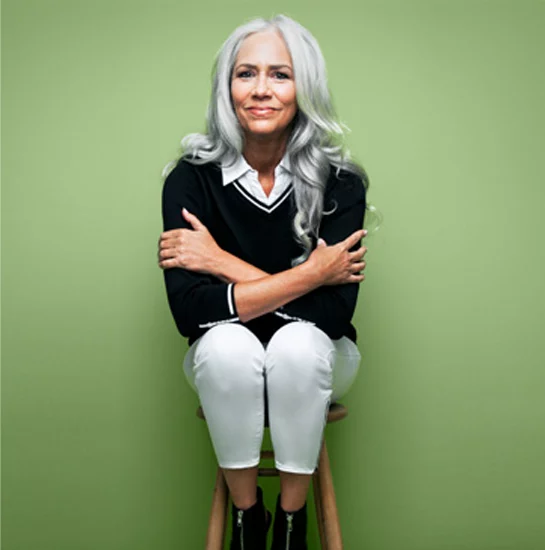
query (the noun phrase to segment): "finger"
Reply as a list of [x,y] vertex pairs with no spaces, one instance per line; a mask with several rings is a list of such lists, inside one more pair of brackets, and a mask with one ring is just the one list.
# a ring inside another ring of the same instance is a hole
[[367,247],[361,247],[357,250],[349,253],[349,257],[351,261],[355,261],[359,259],[364,258],[363,257],[367,251]]
[[175,249],[170,248],[168,249],[161,249],[158,254],[159,259],[164,259],[173,258],[177,255]]
[[342,242],[344,247],[349,250],[351,248],[356,244],[363,238],[365,230],[361,229],[356,231],[349,236],[343,241]]
[[164,243],[159,250],[159,252],[165,254],[169,256],[175,256],[177,252],[180,248],[182,243],[178,242],[174,242],[170,241],[165,243]]
[[365,275],[363,274],[360,275],[356,274],[352,274],[350,277],[348,282],[361,282],[365,279]]
[[366,266],[366,262],[365,261],[363,262],[356,262],[351,265],[351,269],[352,269],[354,273],[359,272],[364,270]]
[[161,269],[165,269],[169,268],[176,267],[175,260],[176,259],[165,259],[158,262],[158,264]]
[[193,233],[195,231],[192,229],[179,229],[174,235],[167,239],[161,241],[160,246],[161,249],[176,248],[182,246],[186,242],[184,237],[184,232],[189,232]]
[[182,229],[181,228],[177,228],[171,230],[165,231],[160,234],[160,236],[159,241],[164,240],[175,237],[178,233],[182,231]]
[[159,248],[163,247],[168,238],[165,233],[162,233],[159,238],[158,243],[158,248]]
[[158,246],[163,248],[171,246],[171,243],[180,238],[182,234],[183,229],[173,229],[175,230],[170,230],[166,232],[161,233],[160,240],[159,238]]
[[206,228],[195,215],[191,213],[184,207],[182,210],[183,215],[186,220],[190,222],[193,228],[197,230],[202,229],[206,229]]

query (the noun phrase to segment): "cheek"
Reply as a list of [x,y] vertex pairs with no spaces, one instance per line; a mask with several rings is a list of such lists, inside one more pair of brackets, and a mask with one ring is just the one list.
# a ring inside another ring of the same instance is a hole
[[294,106],[296,102],[295,88],[292,86],[289,87],[284,87],[278,91],[277,96],[284,105],[289,106]]
[[244,98],[244,91],[245,90],[241,89],[241,86],[237,84],[233,84],[231,87],[231,95],[233,102],[235,106],[236,107],[241,106],[240,105]]

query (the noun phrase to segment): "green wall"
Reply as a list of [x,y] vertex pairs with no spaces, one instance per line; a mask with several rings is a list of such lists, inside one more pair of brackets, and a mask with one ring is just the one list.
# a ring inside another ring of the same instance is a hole
[[[2,4],[2,529],[4,550],[170,550],[203,548],[214,479],[215,460],[205,424],[196,418],[197,398],[184,380],[181,363],[186,346],[171,317],[155,250],[162,225],[160,213],[161,169],[177,155],[182,136],[203,129],[213,56],[235,26],[254,16],[287,13],[309,28],[320,42],[328,65],[330,87],[342,120],[351,128],[349,147],[371,176],[369,199],[384,215],[383,231],[368,240],[367,268],[355,318],[363,361],[358,379],[344,401],[350,417],[326,431],[347,550],[542,550],[545,546],[545,321],[543,222],[545,119],[544,96],[545,2],[339,2],[316,4],[297,2],[228,2],[5,0]],[[267,504],[273,508],[279,480],[264,482]],[[310,550],[318,548],[315,520],[309,527]]]

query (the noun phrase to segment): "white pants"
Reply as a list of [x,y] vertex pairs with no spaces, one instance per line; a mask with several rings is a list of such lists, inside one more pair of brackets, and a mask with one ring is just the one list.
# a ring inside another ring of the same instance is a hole
[[262,342],[244,325],[228,323],[214,326],[194,342],[185,355],[183,365],[185,375],[192,388],[197,392],[207,423],[214,450],[220,467],[238,469],[258,466],[264,430],[265,392],[267,397],[270,432],[275,454],[275,464],[278,470],[293,473],[312,474],[317,466],[329,405],[335,402],[348,391],[358,372],[361,356],[356,344],[347,337],[331,340],[322,330],[311,324],[297,321],[285,325],[275,332],[269,342]]

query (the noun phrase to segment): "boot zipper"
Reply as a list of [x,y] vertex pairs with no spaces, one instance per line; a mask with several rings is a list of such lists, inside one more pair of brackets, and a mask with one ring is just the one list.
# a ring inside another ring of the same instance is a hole
[[286,515],[287,521],[287,533],[286,546],[286,550],[289,550],[290,546],[290,536],[291,532],[293,529],[292,523],[293,519],[293,514],[289,513]]
[[240,531],[240,544],[241,550],[244,550],[243,535],[243,525],[242,521],[244,510],[238,510],[237,526],[239,527]]

